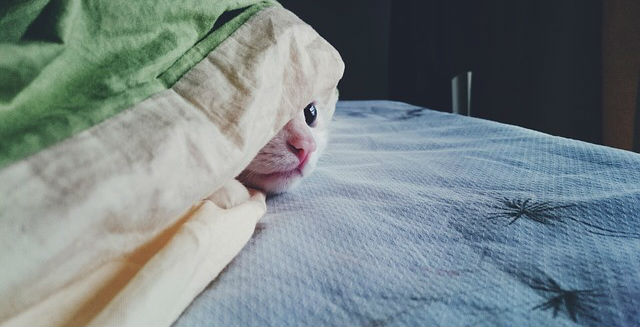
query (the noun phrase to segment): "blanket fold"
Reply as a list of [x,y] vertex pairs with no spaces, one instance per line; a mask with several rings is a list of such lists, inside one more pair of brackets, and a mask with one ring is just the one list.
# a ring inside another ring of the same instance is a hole
[[219,273],[248,240],[257,221],[265,211],[264,195],[246,189],[234,179],[262,147],[295,114],[312,100],[331,116],[337,100],[336,86],[345,68],[338,53],[310,27],[279,5],[259,10],[168,89],[156,93],[98,124],[0,169],[0,264],[6,268],[0,271],[0,325],[129,325],[142,324],[169,325],[198,293]]

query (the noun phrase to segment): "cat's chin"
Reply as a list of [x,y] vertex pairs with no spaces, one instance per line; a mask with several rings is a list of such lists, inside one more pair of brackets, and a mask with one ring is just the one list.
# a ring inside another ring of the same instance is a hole
[[285,192],[296,187],[300,182],[303,176],[302,170],[296,168],[290,171],[265,174],[261,174],[250,171],[245,171],[238,176],[238,180],[248,187],[255,188],[263,191],[268,194],[277,194]]

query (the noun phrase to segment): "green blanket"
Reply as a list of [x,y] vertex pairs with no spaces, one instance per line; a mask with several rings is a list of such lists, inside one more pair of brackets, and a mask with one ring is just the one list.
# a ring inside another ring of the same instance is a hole
[[[0,168],[36,152],[100,122],[153,94],[168,88],[255,13],[267,6],[278,5],[275,0],[183,0],[178,6],[171,0],[29,0],[10,0],[0,3]],[[216,23],[223,13],[240,9],[239,14],[224,24]]]

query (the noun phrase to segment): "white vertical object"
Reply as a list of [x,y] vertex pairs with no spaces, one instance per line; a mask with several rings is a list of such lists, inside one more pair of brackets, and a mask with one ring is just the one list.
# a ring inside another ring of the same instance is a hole
[[472,71],[468,71],[452,78],[452,112],[458,114],[469,116],[471,115],[471,101],[472,79]]

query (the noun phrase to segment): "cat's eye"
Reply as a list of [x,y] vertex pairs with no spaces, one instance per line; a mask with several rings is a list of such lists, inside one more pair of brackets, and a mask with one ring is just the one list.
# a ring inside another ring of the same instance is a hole
[[311,103],[305,107],[304,112],[306,124],[311,127],[315,126],[315,124],[317,117],[317,110],[314,103]]

